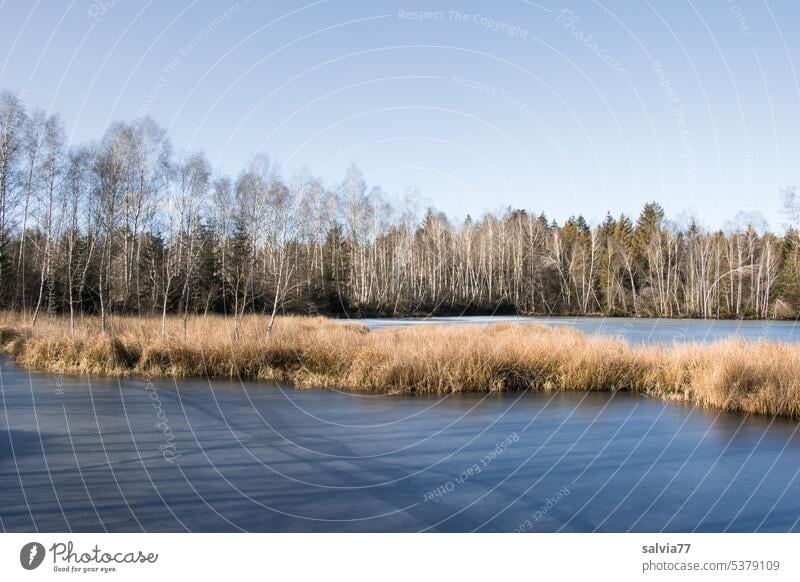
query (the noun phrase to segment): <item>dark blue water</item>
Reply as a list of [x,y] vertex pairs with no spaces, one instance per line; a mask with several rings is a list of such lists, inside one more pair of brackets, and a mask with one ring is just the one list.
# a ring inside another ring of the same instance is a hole
[[0,525],[4,531],[503,531],[800,531],[800,438],[796,421],[705,411],[627,394],[569,393],[454,395],[440,398],[376,396],[324,390],[299,390],[270,384],[205,381],[90,380],[29,373],[4,362],[0,371]]
[[457,317],[403,318],[383,319],[364,319],[352,320],[363,323],[372,329],[401,326],[433,324],[442,325],[488,325],[503,322],[520,324],[538,323],[556,327],[571,327],[586,333],[620,337],[632,343],[663,343],[697,341],[704,342],[733,337],[739,337],[753,340],[800,341],[800,323],[793,321],[766,321],[665,319],[578,317],[479,316]]

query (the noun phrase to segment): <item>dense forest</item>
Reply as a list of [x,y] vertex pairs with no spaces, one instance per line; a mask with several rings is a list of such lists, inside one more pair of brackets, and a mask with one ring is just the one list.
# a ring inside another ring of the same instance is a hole
[[800,240],[797,229],[800,201],[791,188],[784,192],[789,227],[783,235],[770,233],[744,221],[726,230],[708,231],[689,220],[681,226],[667,220],[659,204],[647,203],[637,218],[610,216],[594,227],[579,215],[561,224],[517,208],[455,223],[437,211],[418,212],[413,204],[392,202],[379,187],[369,188],[354,165],[339,184],[331,188],[305,170],[286,180],[266,156],[257,155],[237,177],[216,176],[202,153],[175,154],[164,130],[148,118],[111,125],[98,143],[68,147],[61,121],[40,111],[28,111],[14,94],[0,92],[0,308],[30,312],[31,324],[47,314],[99,314],[104,325],[110,313],[181,315],[212,312],[232,314],[293,312],[338,315],[454,313],[601,314],[619,316],[731,318],[788,318],[800,312]]

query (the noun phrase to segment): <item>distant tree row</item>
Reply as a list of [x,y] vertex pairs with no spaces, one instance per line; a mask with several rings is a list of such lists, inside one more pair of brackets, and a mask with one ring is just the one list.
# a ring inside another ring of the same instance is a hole
[[659,204],[646,204],[635,222],[623,215],[592,227],[579,215],[560,225],[521,209],[456,223],[432,209],[420,215],[412,203],[392,203],[379,187],[368,188],[360,172],[351,166],[341,184],[331,189],[306,170],[286,181],[265,156],[258,156],[234,179],[215,175],[202,153],[175,155],[164,130],[149,119],[111,125],[99,143],[68,148],[60,120],[38,111],[28,113],[18,97],[0,92],[0,308],[29,311],[33,326],[43,314],[100,315],[105,326],[109,313],[159,314],[167,326],[166,314],[227,313],[239,319],[249,312],[369,315],[491,313],[636,315],[650,317],[773,318],[795,317],[800,310],[800,202],[792,189],[784,192],[790,227],[782,236],[765,231],[746,219],[727,231],[708,232],[692,222],[680,227],[666,220]]

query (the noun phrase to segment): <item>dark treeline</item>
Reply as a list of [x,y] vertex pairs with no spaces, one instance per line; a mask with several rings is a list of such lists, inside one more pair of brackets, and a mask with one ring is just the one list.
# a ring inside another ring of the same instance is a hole
[[[578,215],[561,225],[520,209],[455,224],[434,210],[418,215],[411,204],[390,203],[381,188],[369,188],[356,168],[351,166],[341,184],[331,189],[306,171],[285,180],[265,156],[257,156],[235,179],[214,175],[202,153],[175,155],[164,131],[150,119],[112,125],[98,143],[68,148],[59,118],[27,110],[13,94],[0,92],[0,308],[29,311],[33,326],[42,314],[100,314],[104,324],[110,313],[157,314],[165,314],[228,313],[238,318],[250,312],[273,314],[283,311],[322,314],[508,313],[632,315],[658,317],[749,318],[794,317],[800,310],[800,244],[796,224],[782,236],[762,231],[745,221],[732,229],[710,232],[691,222],[681,228],[667,221],[659,205],[648,203],[636,219],[609,217],[594,228]],[[790,218],[799,215],[794,190],[785,192]]]

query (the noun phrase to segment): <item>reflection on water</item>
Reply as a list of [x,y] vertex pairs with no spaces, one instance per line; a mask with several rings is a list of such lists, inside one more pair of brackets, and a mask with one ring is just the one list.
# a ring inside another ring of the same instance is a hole
[[[3,362],[0,420],[0,523],[6,531],[475,531],[724,531],[787,531],[800,529],[800,438],[795,421],[722,413],[620,393],[457,394],[444,397],[384,396],[289,388],[270,384],[196,380],[155,380],[149,389],[143,379],[64,378],[62,394],[54,376],[29,373]],[[164,457],[165,424],[173,438],[175,458]]]

